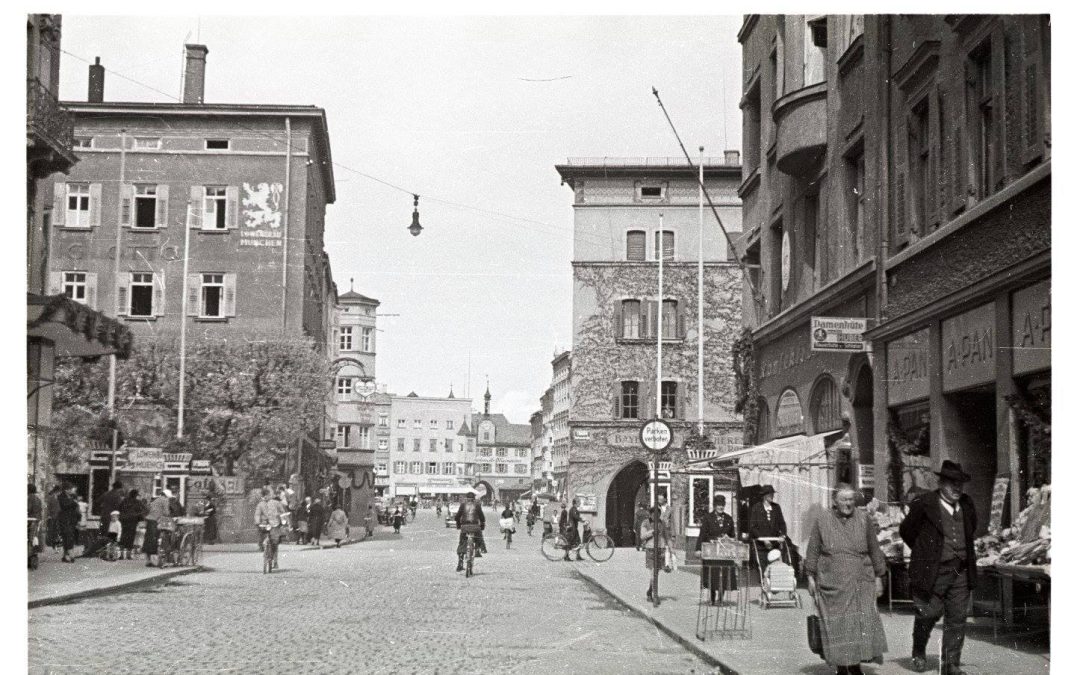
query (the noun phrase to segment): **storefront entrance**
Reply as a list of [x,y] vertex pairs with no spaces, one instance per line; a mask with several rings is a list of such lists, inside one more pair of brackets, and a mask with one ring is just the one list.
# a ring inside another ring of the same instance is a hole
[[606,501],[606,521],[607,533],[617,547],[635,546],[634,523],[637,497],[644,488],[648,477],[648,469],[643,462],[633,462],[618,472],[608,487]]
[[945,396],[946,406],[943,417],[946,435],[951,446],[943,456],[961,463],[965,471],[971,475],[972,480],[965,484],[965,492],[974,500],[980,531],[985,531],[988,520],[992,488],[997,471],[997,437],[996,402],[994,390],[988,388],[953,393]]

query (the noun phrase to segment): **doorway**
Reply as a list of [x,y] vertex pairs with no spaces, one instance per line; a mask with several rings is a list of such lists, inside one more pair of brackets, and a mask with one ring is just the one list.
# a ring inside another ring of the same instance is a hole
[[648,469],[644,463],[635,461],[620,470],[612,480],[608,488],[606,500],[606,523],[607,533],[617,547],[635,546],[634,527],[636,501],[638,494],[645,486],[648,476]]

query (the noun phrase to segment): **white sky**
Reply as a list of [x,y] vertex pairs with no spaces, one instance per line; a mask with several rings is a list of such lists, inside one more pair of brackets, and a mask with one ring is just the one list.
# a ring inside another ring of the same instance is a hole
[[[428,395],[465,394],[471,353],[471,396],[478,401],[490,376],[494,410],[525,424],[551,379],[551,356],[571,345],[572,194],[552,167],[572,156],[678,156],[681,152],[649,88],[656,86],[691,154],[702,144],[709,156],[740,147],[740,53],[736,37],[740,16],[375,17],[87,17],[68,12],[63,16],[62,100],[86,100],[88,62],[98,55],[107,69],[105,99],[115,101],[167,101],[179,98],[184,41],[207,44],[206,102],[312,104],[327,110],[338,200],[327,209],[326,246],[339,292],[354,290],[382,301],[379,324],[377,377],[395,392]],[[421,237],[409,236],[412,197],[358,174],[357,170],[420,194]]]

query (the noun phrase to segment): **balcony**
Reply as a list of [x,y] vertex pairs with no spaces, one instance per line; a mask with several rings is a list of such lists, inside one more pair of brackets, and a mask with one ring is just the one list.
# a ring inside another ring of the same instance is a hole
[[820,82],[790,93],[777,100],[773,107],[773,114],[777,129],[777,168],[786,174],[794,176],[803,175],[817,164],[824,154],[827,142],[827,106],[826,102],[827,86],[825,82]]
[[73,119],[59,103],[55,95],[37,78],[27,78],[27,158],[28,170],[33,177],[44,177],[55,172],[66,172],[78,159],[72,149],[74,134]]

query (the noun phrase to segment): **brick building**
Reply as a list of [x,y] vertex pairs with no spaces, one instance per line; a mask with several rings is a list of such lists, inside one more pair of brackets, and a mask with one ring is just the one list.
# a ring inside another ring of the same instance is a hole
[[[1005,473],[1011,480],[1009,512],[1016,514],[1025,488],[1049,481],[1049,452],[1019,412],[1034,410],[1049,419],[1050,347],[1050,38],[1049,16],[951,15],[749,16],[738,35],[743,48],[743,255],[760,268],[757,299],[745,298],[745,316],[753,338],[753,377],[748,377],[748,440],[761,443],[780,437],[848,431],[830,458],[834,479],[856,481],[881,499],[899,500],[936,483],[931,473],[944,458],[959,461],[974,478],[966,489],[976,502],[981,530],[986,527],[994,477]],[[867,319],[870,353],[830,353],[810,350],[811,316]]]
[[[677,158],[622,159],[600,160],[572,160],[555,168],[574,193],[573,312],[572,366],[569,370],[568,472],[560,488],[568,497],[582,495],[583,509],[620,545],[632,545],[635,504],[649,500],[652,488],[646,485],[652,460],[638,439],[642,422],[655,416],[657,398],[676,435],[670,459],[686,461],[685,443],[697,417],[698,340],[704,338],[705,404],[705,436],[720,447],[742,426],[735,413],[731,371],[731,345],[740,327],[740,270],[711,214],[707,214],[701,257],[704,261],[704,337],[697,328],[699,236],[698,169]],[[737,190],[740,172],[737,151],[724,158],[707,158],[704,163],[705,184],[729,232],[740,232],[741,213]],[[660,466],[661,490],[673,499],[677,539],[696,535],[690,502],[691,480],[685,473],[672,479],[668,461]],[[657,314],[663,309],[663,376],[660,391],[656,390]],[[657,252],[664,254],[664,298],[657,297]]]

